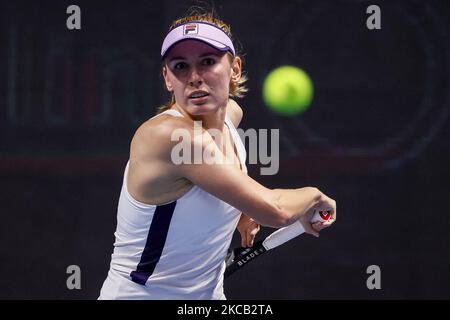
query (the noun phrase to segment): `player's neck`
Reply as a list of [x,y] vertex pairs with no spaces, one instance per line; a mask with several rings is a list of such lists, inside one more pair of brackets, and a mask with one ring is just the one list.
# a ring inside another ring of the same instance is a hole
[[178,106],[174,107],[185,116],[195,121],[202,121],[202,127],[207,130],[213,128],[218,130],[223,131],[224,127],[226,112],[226,107],[220,107],[216,110],[212,112],[205,114],[195,116],[188,113],[182,108]]

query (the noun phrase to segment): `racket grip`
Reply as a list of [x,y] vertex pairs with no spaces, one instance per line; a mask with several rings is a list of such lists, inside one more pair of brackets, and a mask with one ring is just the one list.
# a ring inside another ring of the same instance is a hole
[[[305,232],[304,228],[300,222],[296,220],[296,222],[286,227],[281,228],[271,234],[264,240],[262,244],[267,251],[282,244],[296,237]],[[325,222],[329,220],[331,216],[331,211],[315,211],[315,212],[310,222],[315,222],[320,221]]]

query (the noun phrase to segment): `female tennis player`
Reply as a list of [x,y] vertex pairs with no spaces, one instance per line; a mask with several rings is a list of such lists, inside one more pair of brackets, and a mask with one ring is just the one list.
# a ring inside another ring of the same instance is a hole
[[[124,172],[123,184],[119,200],[114,248],[108,275],[102,287],[99,299],[225,299],[223,288],[223,276],[227,251],[238,223],[244,245],[251,245],[259,226],[284,227],[299,220],[307,233],[317,236],[326,225],[310,222],[314,210],[332,210],[333,222],[336,217],[336,202],[314,187],[294,189],[268,189],[248,176],[245,164],[246,153],[236,129],[243,115],[242,109],[230,98],[242,96],[245,91],[241,59],[234,47],[229,26],[211,14],[187,16],[174,22],[163,42],[161,52],[163,64],[162,71],[167,89],[172,95],[172,101],[163,108],[160,113],[140,126],[132,139],[129,159]],[[188,146],[180,152],[180,143]]]

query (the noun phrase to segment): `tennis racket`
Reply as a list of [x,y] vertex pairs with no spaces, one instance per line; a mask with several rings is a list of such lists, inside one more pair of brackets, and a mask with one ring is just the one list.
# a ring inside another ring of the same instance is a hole
[[[233,249],[229,249],[226,259],[226,268],[224,276],[226,278],[252,261],[266,252],[285,243],[286,242],[300,235],[305,232],[301,222],[297,221],[296,222],[286,227],[279,229],[268,236],[263,240],[254,243],[252,247],[247,248],[241,247]],[[320,221],[325,222],[331,219],[331,211],[316,211],[312,217],[311,222],[315,222]]]

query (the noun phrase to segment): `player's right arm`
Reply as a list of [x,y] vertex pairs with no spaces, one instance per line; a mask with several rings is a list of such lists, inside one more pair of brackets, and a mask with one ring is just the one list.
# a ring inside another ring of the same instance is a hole
[[[192,150],[199,148],[203,151],[208,148],[220,159],[223,155],[208,132],[203,131],[201,138],[194,138],[194,128],[192,122],[177,118],[172,118],[165,123],[166,130],[153,131],[153,135],[148,139],[159,143],[158,154],[151,157],[156,161],[167,161],[170,165],[170,175],[187,179],[207,192],[228,203],[249,216],[262,225],[279,228],[290,224],[302,218],[310,220],[316,208],[327,208],[335,211],[335,202],[326,196],[315,187],[307,187],[296,189],[268,189],[244,173],[232,164],[228,164],[224,161],[218,163],[208,164],[203,158],[201,164],[185,163],[175,164],[172,157],[172,149],[182,141],[172,141],[171,136],[173,130],[180,129],[186,132],[191,138],[189,142]],[[306,232],[317,234],[310,226],[306,228]]]

